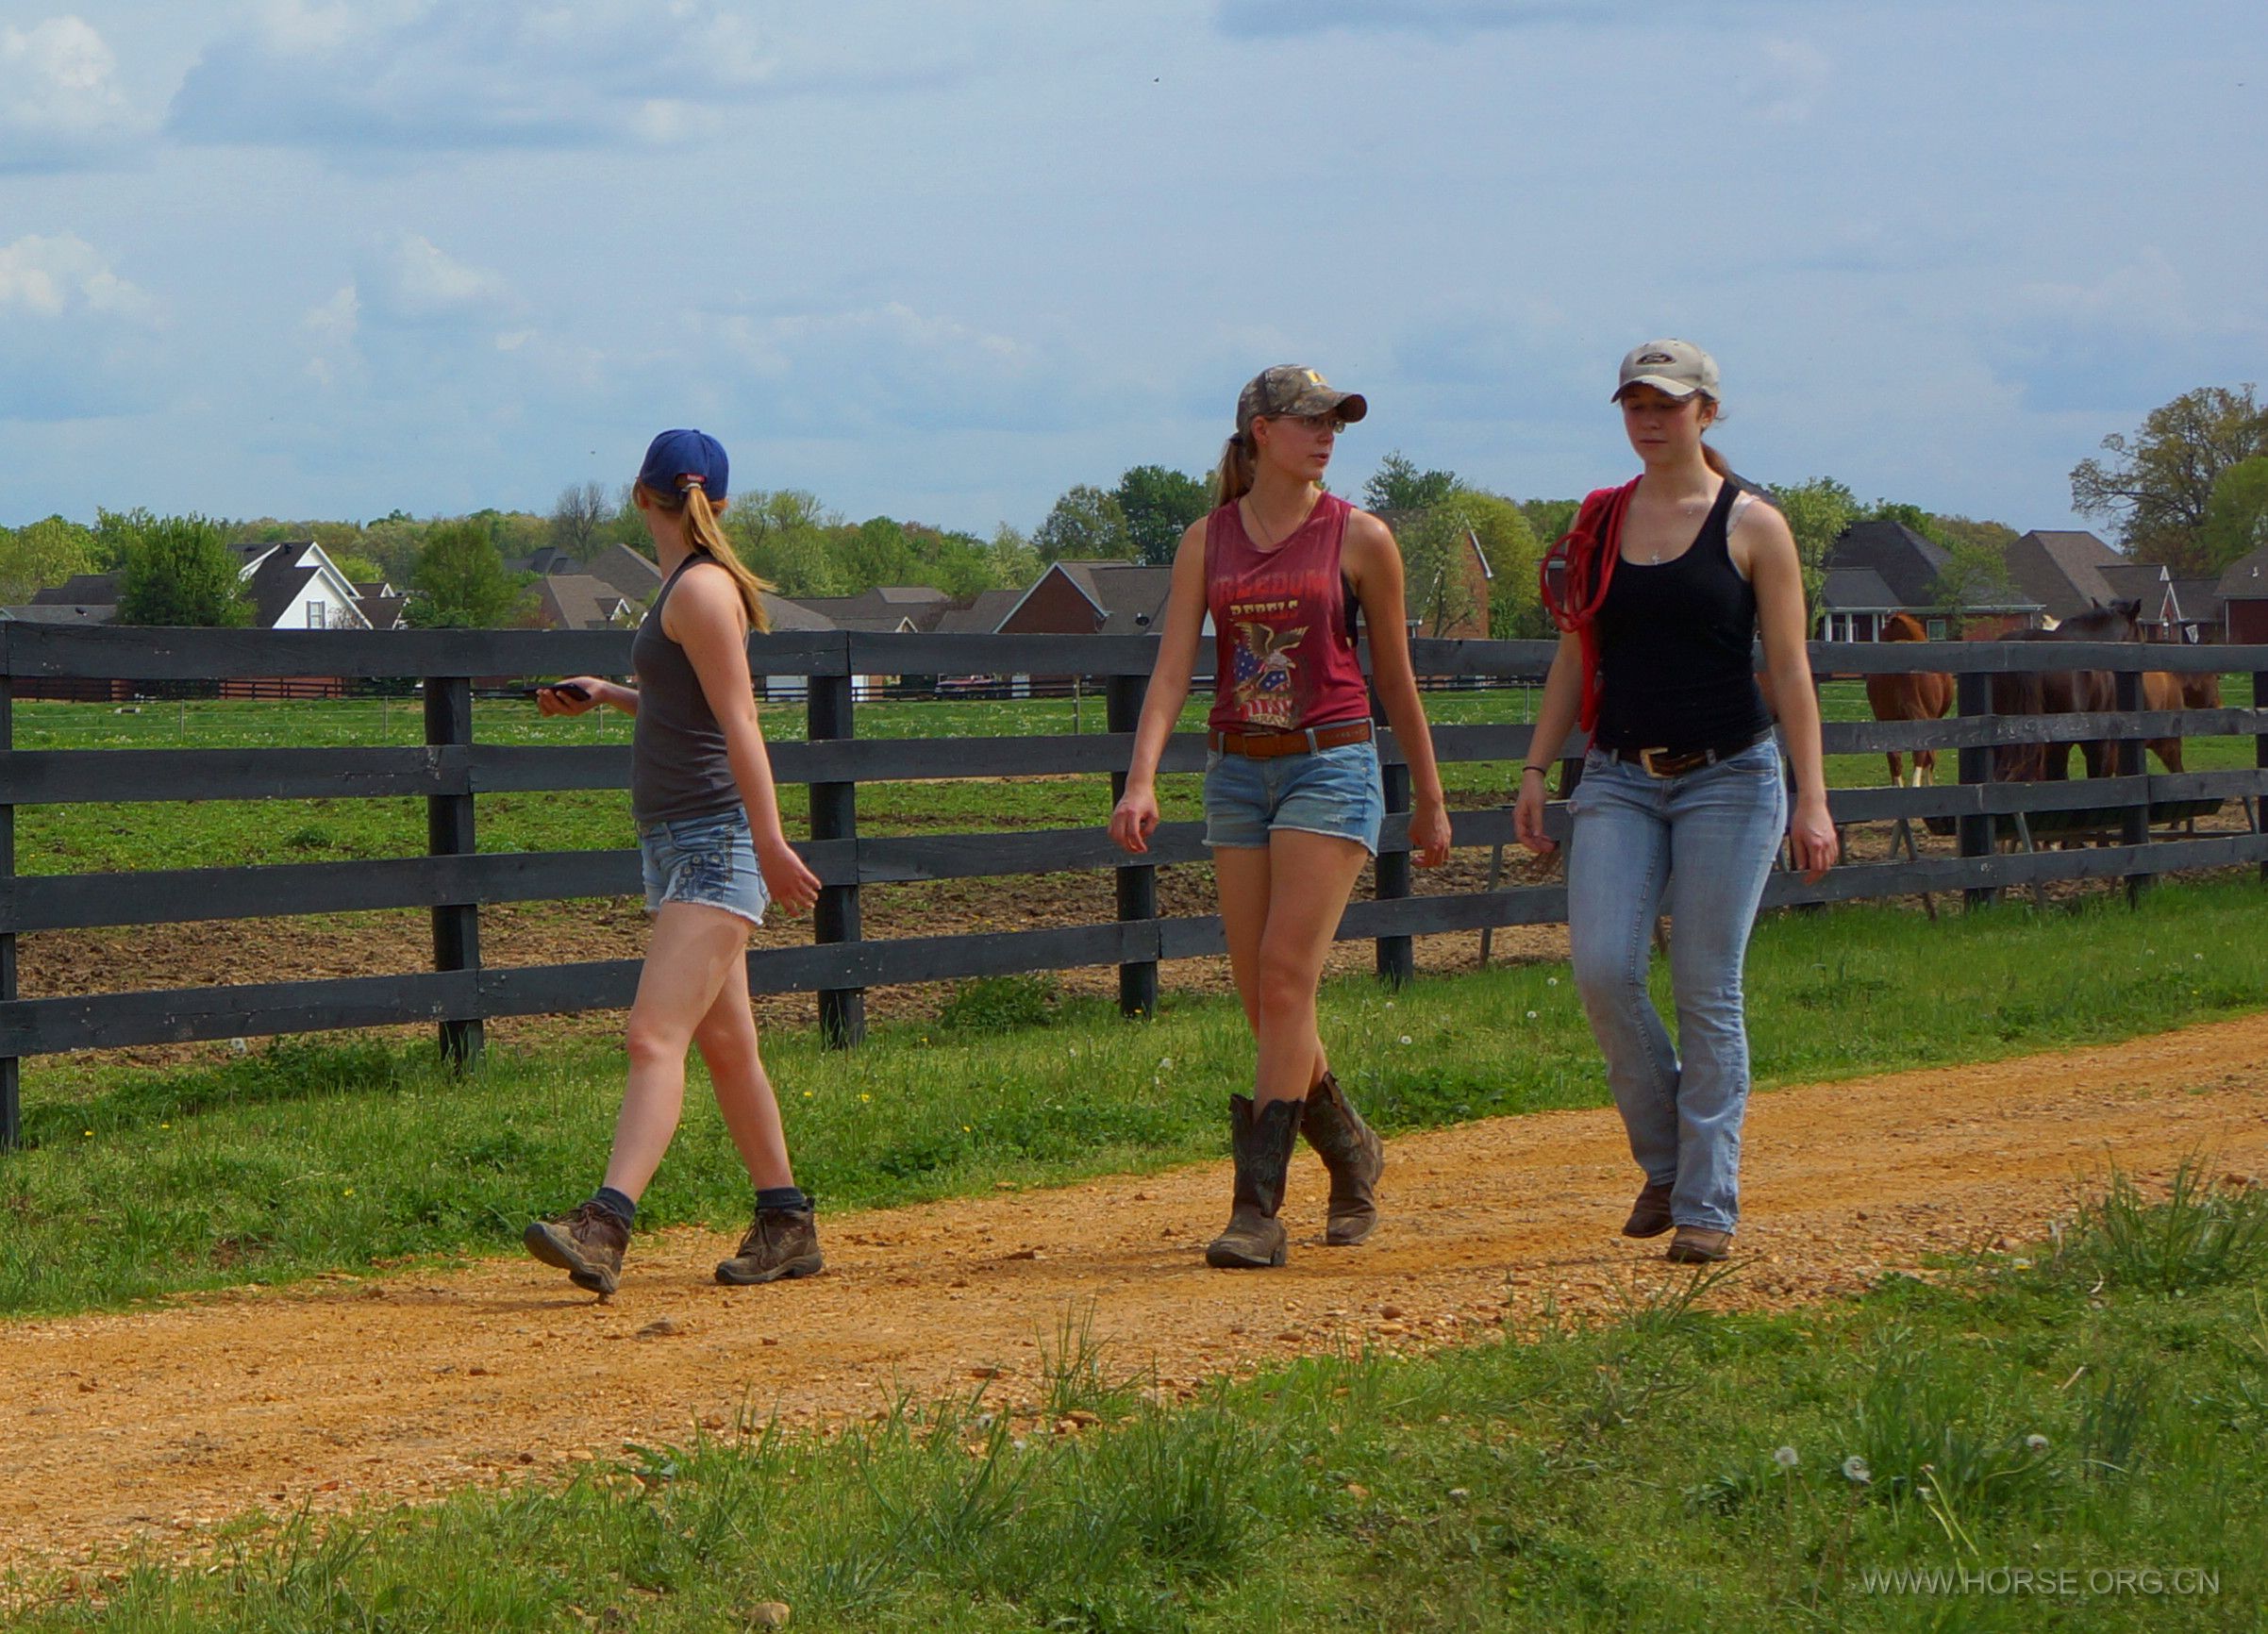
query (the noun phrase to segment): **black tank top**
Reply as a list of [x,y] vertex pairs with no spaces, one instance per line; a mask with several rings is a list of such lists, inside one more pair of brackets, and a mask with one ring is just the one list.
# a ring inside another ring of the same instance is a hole
[[729,766],[725,738],[692,665],[679,643],[666,635],[662,625],[663,610],[672,590],[688,568],[707,559],[695,553],[678,566],[656,596],[635,634],[631,653],[640,695],[634,728],[631,788],[633,818],[641,825],[707,816],[739,806],[742,799]]
[[1728,552],[1728,517],[1743,483],[1728,476],[1689,550],[1657,566],[1619,560],[1598,617],[1602,695],[1594,741],[1609,749],[1659,748],[1678,752],[1726,746],[1767,730],[1771,719],[1754,675],[1752,651],[1757,633],[1757,605],[1753,586],[1735,568]]

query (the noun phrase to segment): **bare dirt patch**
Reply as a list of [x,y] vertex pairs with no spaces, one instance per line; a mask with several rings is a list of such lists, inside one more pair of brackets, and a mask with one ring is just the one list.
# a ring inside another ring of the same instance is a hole
[[[1286,1207],[1296,1244],[1288,1269],[1257,1275],[1208,1272],[1198,1252],[1226,1211],[1226,1165],[825,1220],[829,1274],[803,1284],[728,1292],[709,1278],[728,1240],[690,1231],[640,1240],[617,1299],[599,1305],[523,1259],[196,1299],[151,1311],[0,1326],[1,1523],[15,1564],[83,1559],[140,1542],[168,1556],[196,1551],[213,1523],[246,1510],[428,1498],[459,1485],[541,1476],[640,1443],[730,1430],[744,1411],[811,1424],[868,1414],[899,1387],[923,1395],[976,1387],[1029,1412],[1042,1380],[1042,1351],[1066,1310],[1091,1310],[1094,1335],[1122,1368],[1150,1367],[1167,1394],[1190,1395],[1204,1376],[1343,1345],[1411,1351],[1532,1323],[1543,1309],[1607,1316],[1667,1275],[1659,1248],[1615,1236],[1636,1178],[1611,1114],[1586,1110],[1495,1120],[1399,1140],[1392,1144],[1381,1232],[1359,1250],[1323,1248],[1321,1172],[1303,1157]],[[1772,1092],[1752,1106],[1740,1275],[1708,1298],[1716,1306],[1771,1309],[1859,1291],[1893,1269],[1928,1275],[1927,1257],[2036,1238],[2112,1159],[2146,1181],[2196,1151],[2255,1184],[2268,1170],[2268,1020],[2254,1016],[2105,1047]]]

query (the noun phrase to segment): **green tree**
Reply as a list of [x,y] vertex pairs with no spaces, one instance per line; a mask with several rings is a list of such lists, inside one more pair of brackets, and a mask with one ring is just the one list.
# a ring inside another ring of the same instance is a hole
[[1815,608],[1825,575],[1825,561],[1841,536],[1862,514],[1851,489],[1834,478],[1823,476],[1776,490],[1773,496],[1793,536],[1802,571],[1806,606]]
[[109,573],[122,572],[128,555],[158,520],[147,509],[138,508],[121,513],[98,508],[92,545],[92,571]]
[[1560,500],[1535,499],[1520,502],[1520,508],[1540,545],[1546,549],[1564,535],[1573,525],[1580,508],[1580,501],[1572,499]]
[[2268,453],[2268,408],[2257,400],[2253,384],[2235,389],[2203,388],[2187,392],[2149,413],[2134,437],[2112,433],[2101,444],[2111,459],[2084,459],[2071,474],[2074,509],[2085,515],[2119,519],[2121,545],[2136,559],[2165,562],[2178,574],[2201,574],[2210,566],[2202,535],[2216,481],[2231,466]]
[[1461,486],[1455,473],[1444,470],[1422,471],[1398,450],[1386,453],[1363,488],[1363,507],[1375,512],[1422,510],[1445,499]]
[[151,518],[136,523],[122,563],[116,623],[127,625],[241,627],[250,624],[253,611],[238,558],[220,525],[203,516]]
[[27,603],[38,591],[62,584],[75,575],[94,571],[94,533],[56,514],[15,529],[0,528],[0,606]]
[[2241,558],[2268,544],[2268,455],[2257,455],[2226,467],[2215,480],[2199,533],[2204,566],[2215,575]]
[[1151,565],[1170,565],[1183,532],[1211,509],[1208,483],[1177,470],[1149,463],[1126,470],[1113,493],[1133,542],[1137,559]]
[[1085,484],[1076,486],[1059,497],[1032,538],[1043,565],[1062,559],[1133,559],[1137,553],[1125,513],[1113,494]]
[[1036,548],[1029,538],[1004,521],[998,525],[987,548],[995,583],[1004,588],[1023,589],[1037,580],[1042,566]]
[[410,594],[404,616],[413,626],[428,628],[509,628],[532,602],[532,578],[509,571],[488,523],[474,517],[436,524],[427,530],[409,578]]
[[879,586],[905,584],[913,581],[919,566],[906,528],[888,517],[876,517],[855,527],[843,529],[835,545],[836,559],[851,594]]
[[[1501,638],[1542,634],[1536,572],[1542,549],[1520,506],[1505,497],[1480,490],[1458,488],[1423,509],[1397,539],[1404,556],[1409,609],[1429,633],[1454,627],[1484,613],[1488,634]],[[1472,552],[1476,543],[1493,575],[1485,580],[1478,575]]]
[[1935,514],[1910,503],[1878,499],[1854,521],[1887,521],[1900,524],[1941,548],[1949,547],[1951,541],[1941,526],[1940,520]]
[[603,536],[617,509],[604,487],[595,480],[565,486],[556,501],[548,520],[548,542],[578,562],[588,562],[611,542]]

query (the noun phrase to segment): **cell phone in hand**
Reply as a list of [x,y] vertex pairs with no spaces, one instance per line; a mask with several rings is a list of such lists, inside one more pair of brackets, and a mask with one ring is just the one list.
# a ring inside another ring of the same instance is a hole
[[531,698],[546,692],[552,692],[575,702],[584,702],[591,696],[584,688],[569,683],[549,683],[526,686],[522,689],[522,694]]

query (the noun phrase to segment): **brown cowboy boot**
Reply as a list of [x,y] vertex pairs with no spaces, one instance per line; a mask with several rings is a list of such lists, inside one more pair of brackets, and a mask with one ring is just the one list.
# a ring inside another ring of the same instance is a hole
[[1378,1217],[1373,1191],[1384,1166],[1382,1142],[1348,1101],[1333,1075],[1326,1071],[1306,1099],[1301,1130],[1322,1159],[1331,1179],[1326,1242],[1331,1245],[1350,1245],[1363,1241],[1375,1228]]
[[1675,1182],[1656,1182],[1648,1181],[1638,1194],[1629,1216],[1621,1229],[1623,1235],[1636,1239],[1656,1237],[1672,1228],[1671,1201]]
[[747,1286],[813,1276],[824,1269],[812,1209],[758,1209],[735,1256],[716,1265],[715,1277],[722,1284]]
[[1252,1099],[1240,1094],[1230,1098],[1235,1176],[1232,1213],[1226,1228],[1206,1249],[1207,1263],[1216,1268],[1254,1268],[1282,1265],[1286,1257],[1286,1232],[1276,1217],[1283,1197],[1291,1155],[1296,1140],[1304,1101],[1277,1101],[1256,1112]]
[[524,1245],[542,1262],[568,1271],[572,1283],[607,1298],[616,1290],[629,1230],[614,1213],[593,1200],[550,1220],[533,1222],[524,1230]]

